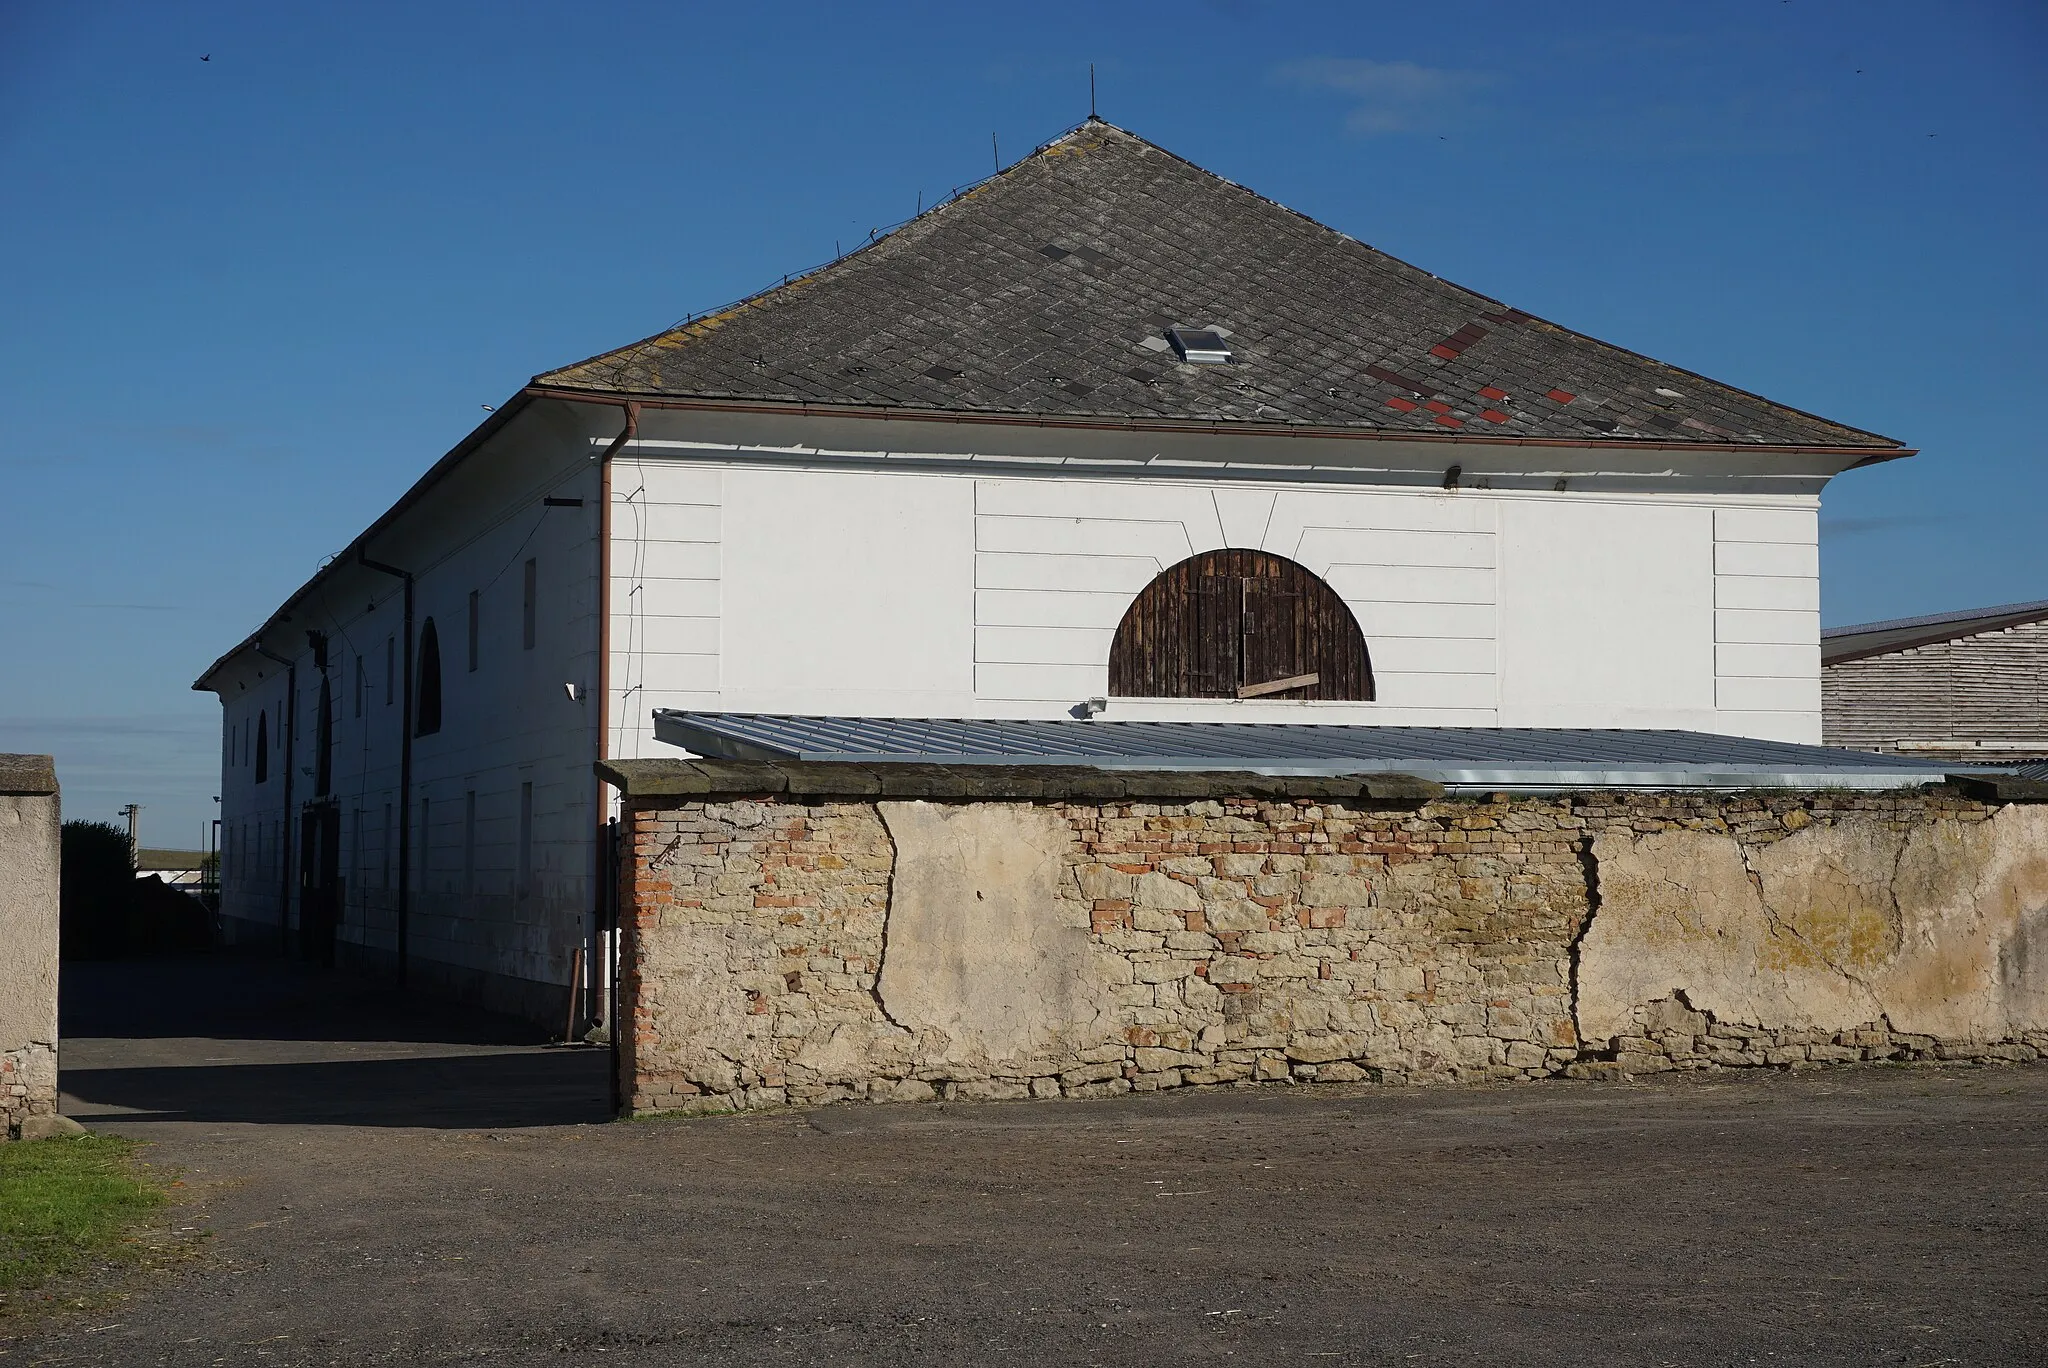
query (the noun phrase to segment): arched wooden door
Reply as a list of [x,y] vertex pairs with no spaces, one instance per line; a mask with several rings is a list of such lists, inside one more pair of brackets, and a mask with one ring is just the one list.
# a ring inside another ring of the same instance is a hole
[[1225,548],[1201,554],[1168,568],[1140,593],[1123,618],[1114,637],[1109,661],[1110,693],[1124,697],[1373,700],[1374,686],[1364,638],[1350,610],[1327,584],[1295,562],[1266,552]]

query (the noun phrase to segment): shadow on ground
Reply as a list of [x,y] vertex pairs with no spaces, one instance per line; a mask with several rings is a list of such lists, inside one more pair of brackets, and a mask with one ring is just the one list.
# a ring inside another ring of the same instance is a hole
[[448,1002],[423,991],[402,994],[389,983],[252,951],[223,951],[210,954],[103,961],[65,961],[60,981],[60,1032],[64,1038],[120,1038],[202,1037],[240,1040],[405,1042],[476,1045],[542,1045],[552,1039],[547,1029],[522,1019]]
[[605,1121],[610,1113],[609,1050],[547,1045],[545,1030],[519,1019],[399,993],[385,985],[274,958],[223,954],[166,959],[65,964],[61,989],[61,1080],[65,1111],[94,1127],[142,1135],[164,1122],[490,1129]]

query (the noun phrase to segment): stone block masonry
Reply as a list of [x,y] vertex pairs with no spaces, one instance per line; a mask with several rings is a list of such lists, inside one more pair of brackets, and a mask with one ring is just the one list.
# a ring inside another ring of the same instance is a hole
[[697,766],[684,782],[655,762],[621,762],[610,770],[625,795],[622,1086],[635,1112],[725,1110],[834,1101],[1077,1096],[1276,1080],[1479,1081],[1883,1059],[2033,1060],[2048,1046],[2048,807],[1980,802],[1947,790],[1883,795],[1594,795],[1460,800],[1359,781],[1128,775],[1085,799],[1058,800],[1058,775],[950,784],[927,768]]

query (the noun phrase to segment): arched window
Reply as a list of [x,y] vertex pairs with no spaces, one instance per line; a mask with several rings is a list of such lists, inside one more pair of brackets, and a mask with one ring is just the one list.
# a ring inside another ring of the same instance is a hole
[[268,765],[268,748],[267,711],[260,712],[257,719],[254,764],[254,783],[262,783],[267,781]]
[[428,618],[421,628],[418,645],[417,683],[415,701],[415,736],[424,736],[438,733],[442,724],[442,672],[437,630],[433,619]]
[[1124,697],[1373,700],[1374,686],[1364,638],[1350,610],[1326,583],[1293,561],[1260,551],[1226,549],[1203,553],[1166,569],[1141,592],[1121,621],[1112,644],[1109,665],[1109,692]]
[[315,790],[316,796],[327,796],[331,789],[334,721],[331,688],[323,675],[318,704],[316,775]]

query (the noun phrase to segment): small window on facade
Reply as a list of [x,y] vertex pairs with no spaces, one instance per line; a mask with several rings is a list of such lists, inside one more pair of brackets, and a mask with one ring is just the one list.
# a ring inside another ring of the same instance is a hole
[[523,581],[522,631],[522,649],[533,649],[536,643],[537,607],[537,559],[529,559],[524,562]]
[[471,590],[468,597],[467,646],[467,668],[469,672],[477,672],[479,660],[479,591]]
[[424,736],[438,733],[442,724],[442,673],[437,629],[433,619],[429,617],[421,627],[418,644],[417,682],[415,688],[415,735]]
[[353,716],[359,720],[363,715],[366,687],[366,673],[363,659],[359,653],[355,659],[353,702]]
[[261,784],[267,781],[268,773],[268,734],[267,712],[259,712],[256,725],[256,734],[253,782]]
[[533,869],[533,784],[529,781],[521,784],[519,806],[518,830],[517,879],[516,895],[524,896],[530,893]]
[[465,896],[473,896],[476,890],[476,852],[477,794],[473,789],[465,792],[464,809],[462,859],[462,890]]
[[387,802],[383,806],[382,838],[380,857],[380,888],[387,891],[391,889],[391,871],[394,840],[393,805]]

